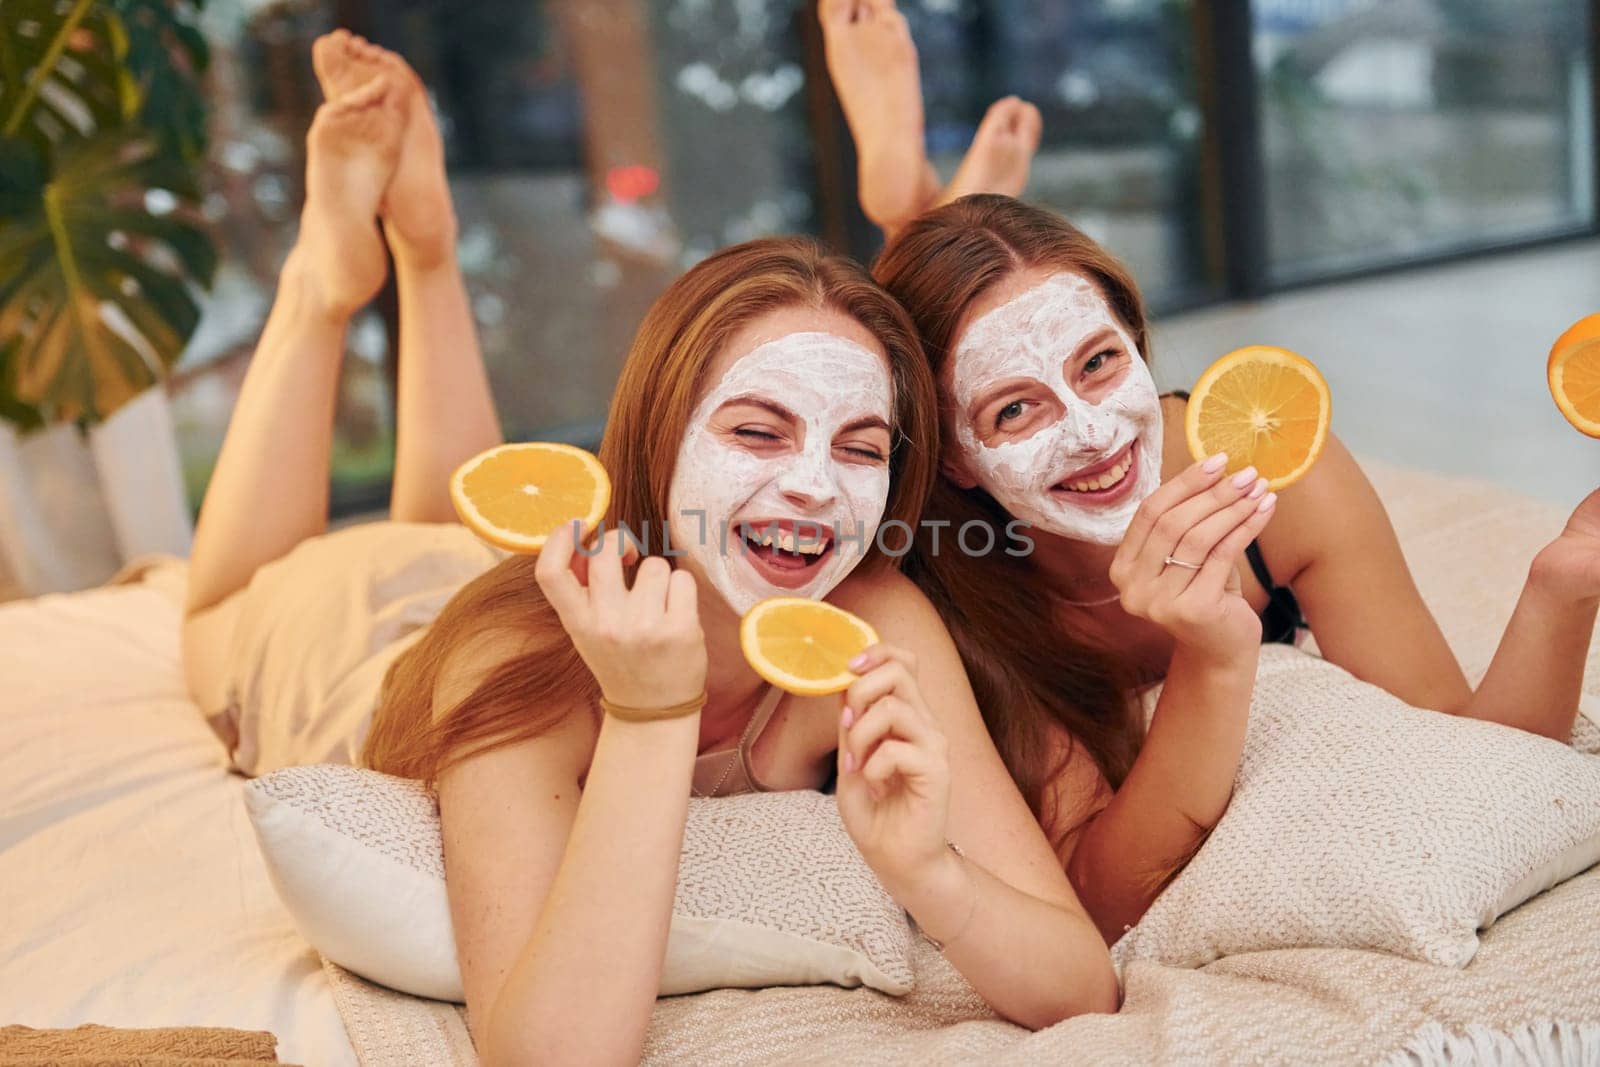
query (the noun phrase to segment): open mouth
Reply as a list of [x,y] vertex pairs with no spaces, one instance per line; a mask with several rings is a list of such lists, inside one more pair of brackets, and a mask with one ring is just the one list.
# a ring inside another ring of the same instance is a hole
[[1136,480],[1139,469],[1138,441],[1134,441],[1111,456],[1073,473],[1052,487],[1052,493],[1064,497],[1070,497],[1077,503],[1102,504],[1115,502],[1127,494]]
[[832,527],[804,520],[770,518],[738,520],[735,524],[744,558],[768,583],[784,588],[799,588],[811,580],[813,571],[834,552],[834,541]]

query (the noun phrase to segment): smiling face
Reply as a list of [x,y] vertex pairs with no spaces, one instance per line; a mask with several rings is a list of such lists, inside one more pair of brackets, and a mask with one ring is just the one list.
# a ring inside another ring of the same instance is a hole
[[824,597],[860,562],[874,538],[888,498],[893,389],[884,348],[863,326],[843,314],[811,308],[785,308],[763,315],[737,333],[708,371],[710,386],[693,413],[679,450],[669,493],[672,546],[685,554],[680,562],[717,590],[739,615],[770,595]]
[[967,326],[955,336],[947,373],[955,451],[946,466],[959,485],[980,485],[1016,517],[1062,537],[1104,545],[1119,544],[1137,507],[1160,483],[1162,420],[1158,393],[1141,353],[1097,287],[1080,275],[1051,268],[1035,268],[1012,275],[972,305]]

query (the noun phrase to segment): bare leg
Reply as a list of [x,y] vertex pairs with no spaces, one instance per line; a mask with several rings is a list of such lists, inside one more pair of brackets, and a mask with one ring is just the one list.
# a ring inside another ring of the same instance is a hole
[[308,135],[307,195],[298,242],[285,263],[275,303],[243,384],[199,517],[190,567],[187,608],[191,615],[210,607],[247,584],[255,570],[326,527],[334,397],[346,324],[381,286],[387,268],[375,220],[378,203],[398,156],[403,119],[389,82],[379,79],[318,111]]
[[399,56],[340,30],[314,57],[319,78],[330,100],[377,72],[385,72],[404,86],[405,132],[398,163],[380,206],[385,233],[394,256],[400,301],[399,380],[396,420],[397,446],[390,514],[398,521],[447,522],[455,519],[448,491],[449,477],[462,462],[503,441],[464,284],[455,255],[457,225],[445,174],[443,143],[420,79]]
[[827,66],[858,152],[858,193],[864,214],[889,234],[923,211],[939,193],[940,182],[925,154],[923,105],[916,50],[903,16],[891,0],[821,0],[819,16],[824,35]]
[[1018,196],[1026,185],[1032,159],[1037,151],[1042,130],[1042,119],[1036,107],[1014,96],[1008,96],[991,105],[976,133],[967,153],[951,181],[929,207],[942,205],[968,195],[986,193]]

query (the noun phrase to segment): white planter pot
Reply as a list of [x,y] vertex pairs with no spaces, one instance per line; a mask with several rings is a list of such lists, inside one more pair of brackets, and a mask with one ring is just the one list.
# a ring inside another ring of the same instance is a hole
[[0,565],[24,595],[82,589],[106,581],[126,560],[151,551],[187,556],[192,536],[169,408],[163,389],[150,389],[89,433],[87,442],[72,426],[55,426],[24,436],[0,423]]

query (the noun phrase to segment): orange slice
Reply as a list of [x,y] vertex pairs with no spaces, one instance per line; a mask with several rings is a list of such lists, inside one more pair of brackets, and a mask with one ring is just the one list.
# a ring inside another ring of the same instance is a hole
[[451,501],[464,524],[485,541],[512,552],[538,554],[550,534],[564,524],[579,520],[585,533],[597,526],[609,506],[611,491],[608,475],[595,456],[581,449],[557,443],[505,444],[477,455],[456,470],[450,482]]
[[1326,441],[1331,419],[1331,398],[1325,379],[1311,362],[1288,350],[1269,346],[1251,346],[1226,354],[1203,373],[1193,390],[1186,411],[1186,436],[1190,452],[1197,460],[1226,451],[1229,474],[1253,465],[1274,492],[1301,478],[1316,461]]
[[844,690],[858,677],[847,668],[849,661],[879,640],[873,628],[859,617],[824,602],[796,597],[779,597],[760,601],[743,616],[740,632],[741,647],[748,662],[764,680],[789,692],[807,696],[823,695]]
[[1552,396],[1565,418],[1582,433],[1594,438],[1600,438],[1600,312],[1580,320],[1562,335],[1552,348],[1547,367],[1547,377]]

